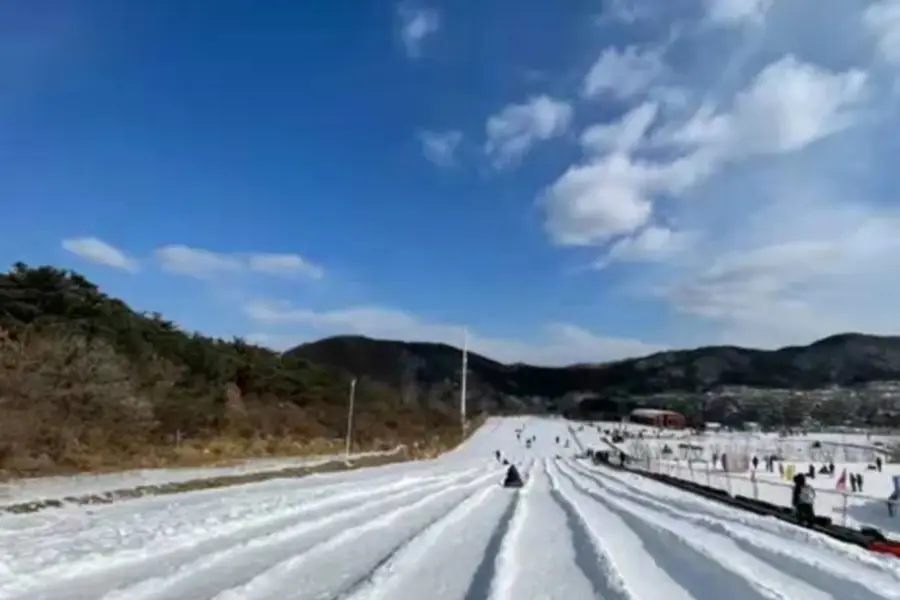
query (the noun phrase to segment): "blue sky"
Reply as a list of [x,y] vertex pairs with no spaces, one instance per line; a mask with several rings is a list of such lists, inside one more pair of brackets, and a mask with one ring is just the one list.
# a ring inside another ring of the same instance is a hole
[[76,269],[139,309],[160,311],[186,328],[215,335],[242,336],[279,348],[338,332],[461,343],[463,326],[469,327],[473,348],[503,360],[553,364],[600,361],[672,347],[725,343],[775,347],[851,329],[896,334],[900,260],[896,169],[900,2],[724,0],[538,2],[314,2],[57,0],[40,4],[6,3],[0,10],[0,196],[5,203],[0,258]]

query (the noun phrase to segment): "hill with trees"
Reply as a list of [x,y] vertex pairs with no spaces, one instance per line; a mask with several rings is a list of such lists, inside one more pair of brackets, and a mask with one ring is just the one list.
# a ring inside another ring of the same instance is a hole
[[[445,447],[458,441],[460,350],[444,344],[377,340],[356,336],[331,337],[280,353],[236,339],[223,340],[185,331],[159,314],[139,313],[76,273],[48,266],[34,268],[19,263],[0,277],[0,476],[172,464],[195,464],[247,456],[333,452],[340,449],[345,432],[349,383],[358,376],[354,437],[362,449],[388,448],[400,443]],[[610,363],[552,367],[501,363],[472,352],[469,356],[469,414],[563,411],[576,416],[611,416],[635,406],[665,406],[698,418],[737,424],[748,419],[794,426],[811,417],[824,424],[898,424],[900,420],[900,383],[900,345],[899,337],[841,334],[807,345],[770,351],[724,346],[664,352]]]
[[[696,418],[736,424],[748,420],[796,426],[811,417],[823,424],[835,425],[850,421],[859,424],[900,425],[900,382],[894,392],[876,384],[886,382],[887,388],[900,381],[900,337],[849,333],[831,336],[806,346],[788,347],[772,351],[728,346],[716,346],[660,352],[653,355],[596,365],[575,365],[567,367],[544,367],[521,364],[506,365],[476,354],[469,353],[470,407],[491,413],[566,410],[569,414],[614,417],[638,406],[669,407]],[[459,371],[459,350],[442,344],[393,342],[343,335],[302,345],[285,354],[367,375],[402,393],[408,406],[417,403],[428,406],[457,402],[454,385]]]
[[[139,466],[203,463],[242,456],[335,451],[345,435],[350,373],[345,369],[315,364],[301,357],[281,354],[237,339],[222,340],[184,331],[160,315],[135,312],[122,301],[105,295],[98,287],[79,274],[49,266],[34,268],[18,263],[0,279],[0,476]],[[354,437],[362,448],[388,448],[400,443],[431,442],[437,445],[458,437],[456,413],[437,407],[404,404],[390,386],[362,377],[357,387]]]

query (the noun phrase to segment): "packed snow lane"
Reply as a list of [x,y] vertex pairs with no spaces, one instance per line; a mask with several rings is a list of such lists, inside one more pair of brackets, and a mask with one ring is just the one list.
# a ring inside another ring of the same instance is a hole
[[[0,598],[95,599],[110,591],[108,598],[206,598],[256,575],[277,560],[311,547],[339,532],[409,506],[418,501],[450,493],[459,486],[494,484],[500,475],[498,468],[470,468],[430,477],[400,479],[377,486],[358,486],[353,490],[324,495],[282,496],[265,507],[270,511],[260,511],[244,506],[232,506],[232,521],[227,513],[217,515],[224,523],[203,512],[185,514],[167,524],[164,512],[150,515],[147,529],[139,514],[135,519],[122,519],[125,515],[99,509],[93,516],[74,510],[35,531],[18,529],[16,536],[4,536],[0,559]],[[0,526],[17,519],[0,520]]]
[[748,514],[697,497],[673,498],[667,487],[655,482],[640,480],[644,485],[628,486],[621,483],[628,475],[592,472],[584,467],[562,464],[559,470],[579,492],[590,497],[627,524],[629,529],[640,537],[657,564],[663,567],[688,590],[702,580],[702,589],[711,594],[716,587],[723,596],[752,600],[763,598],[796,600],[842,598],[877,600],[900,598],[900,573],[896,563],[776,520]]
[[508,534],[501,547],[497,562],[496,574],[489,596],[490,600],[544,600],[550,598],[601,598],[614,600],[594,587],[602,583],[606,577],[596,571],[596,558],[584,543],[582,526],[577,517],[572,517],[572,509],[553,493],[544,462],[523,491]]
[[[439,459],[304,479],[269,482],[91,507],[72,507],[29,515],[4,515],[0,520],[0,600],[462,600],[722,600],[900,600],[900,561],[871,554],[776,520],[747,514],[635,475],[592,466],[575,460],[578,425],[557,419],[492,419],[461,448]],[[501,488],[506,460],[517,467],[525,480],[523,489]]]

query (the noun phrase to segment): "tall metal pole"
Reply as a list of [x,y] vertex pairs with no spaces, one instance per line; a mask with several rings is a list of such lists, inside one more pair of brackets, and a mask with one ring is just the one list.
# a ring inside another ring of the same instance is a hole
[[466,405],[467,395],[467,382],[468,340],[467,327],[464,330],[464,336],[462,356],[461,388],[460,407],[461,428],[463,439],[466,435],[467,431]]
[[351,450],[354,406],[355,400],[355,394],[357,382],[357,378],[353,378],[350,384],[348,413],[346,439],[345,454],[349,457]]

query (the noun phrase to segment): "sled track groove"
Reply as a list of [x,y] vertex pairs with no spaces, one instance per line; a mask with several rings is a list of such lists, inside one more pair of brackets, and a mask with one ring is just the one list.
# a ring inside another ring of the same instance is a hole
[[[52,568],[19,577],[15,584],[0,587],[0,598],[31,598],[37,596],[50,599],[91,600],[102,597],[106,600],[125,600],[206,597],[221,589],[223,581],[234,580],[241,574],[233,570],[221,571],[231,561],[246,567],[255,563],[265,566],[264,554],[274,548],[308,550],[307,543],[330,528],[360,521],[370,514],[397,505],[401,508],[415,501],[435,497],[451,486],[455,488],[492,476],[479,469],[467,469],[451,474],[420,480],[405,480],[370,490],[349,492],[333,497],[319,497],[308,502],[301,501],[297,508],[258,521],[222,535],[212,535],[198,542],[181,545],[173,550],[153,554],[141,553],[131,556],[127,551],[118,559],[114,553],[107,562],[73,562],[59,569]],[[43,577],[50,580],[45,586],[42,581]]]
[[612,505],[606,498],[583,487],[572,474],[561,470],[560,475],[567,480],[581,494],[600,505],[614,516],[622,521],[643,543],[644,548],[652,561],[668,575],[673,581],[694,598],[717,597],[732,600],[767,600],[773,597],[760,594],[745,581],[737,577],[716,561],[683,544],[678,537],[666,531],[654,527],[631,514]]
[[357,543],[365,536],[378,536],[382,531],[387,532],[406,519],[419,519],[425,514],[424,522],[402,538],[412,537],[435,520],[433,515],[429,515],[430,508],[458,497],[446,510],[438,509],[438,519],[484,486],[489,479],[495,478],[495,474],[491,473],[453,486],[449,489],[436,490],[413,502],[405,503],[385,514],[375,514],[373,519],[369,519],[348,528],[335,531],[298,553],[283,557],[268,558],[266,567],[238,585],[233,586],[216,596],[217,600],[246,600],[252,598],[286,598],[285,590],[303,590],[304,597],[326,598],[336,590],[346,591],[346,587],[361,579],[358,573],[367,573],[397,546],[389,539],[385,548],[371,551],[375,559],[357,572],[341,575],[340,571],[321,570],[316,564],[331,554],[336,554],[330,558],[337,559],[337,550],[354,551],[369,545]]
[[[898,575],[896,571],[883,571],[874,567],[867,561],[857,565],[851,570],[844,565],[816,557],[814,551],[804,552],[802,547],[795,551],[785,544],[784,538],[779,532],[759,527],[765,521],[756,522],[748,520],[722,518],[682,508],[676,508],[627,489],[617,481],[608,483],[599,474],[571,465],[572,470],[581,474],[600,488],[648,509],[662,513],[668,518],[701,527],[710,533],[726,537],[744,552],[780,571],[784,572],[799,580],[821,583],[821,589],[836,593],[836,597],[860,600],[900,599],[900,592],[897,588]],[[807,539],[790,540],[797,546],[808,546]],[[816,535],[794,527],[799,534],[807,536]],[[777,528],[791,527],[776,520]]]
[[605,600],[631,600],[630,596],[619,586],[610,584],[610,574],[617,571],[604,554],[598,551],[586,517],[565,497],[553,475],[548,471],[551,483],[550,496],[566,515],[567,526],[569,530],[575,555],[575,560],[578,567],[592,585],[596,596]]
[[518,492],[502,516],[490,538],[482,558],[473,575],[463,600],[485,600],[489,595],[498,571],[497,563],[501,548],[510,531],[514,516],[521,510],[520,506],[522,502],[521,495],[524,489]]
[[[646,508],[622,496],[600,494],[588,488],[569,474],[573,482],[582,492],[598,501],[628,524],[633,531],[647,541],[647,548],[670,548],[667,553],[653,552],[657,563],[668,566],[663,568],[681,585],[692,592],[697,589],[697,581],[703,581],[702,593],[709,595],[712,589],[717,589],[717,596],[740,600],[788,600],[799,598],[806,600],[831,599],[832,595],[813,582],[804,581],[783,570],[780,565],[774,567],[745,552],[732,541],[724,536],[712,533],[685,521],[674,521],[662,510]],[[692,571],[698,575],[702,564],[705,580],[698,577],[685,577]],[[683,560],[692,555],[690,562]]]
[[377,586],[389,583],[395,566],[408,561],[414,563],[428,557],[426,552],[420,552],[414,556],[407,556],[415,544],[426,540],[431,541],[445,531],[450,523],[461,520],[489,499],[498,489],[489,487],[477,489],[466,496],[460,503],[437,515],[424,526],[410,536],[402,540],[387,554],[380,559],[371,570],[332,595],[330,600],[344,600],[366,592],[377,597]]

